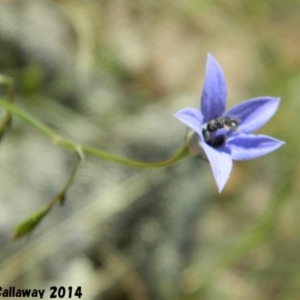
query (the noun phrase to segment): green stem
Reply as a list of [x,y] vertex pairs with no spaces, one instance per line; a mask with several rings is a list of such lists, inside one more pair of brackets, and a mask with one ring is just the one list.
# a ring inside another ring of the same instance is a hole
[[39,121],[24,111],[17,107],[0,98],[0,105],[12,113],[33,126],[41,132],[47,136],[55,143],[71,151],[81,151],[88,154],[91,154],[100,158],[112,161],[129,166],[140,168],[156,168],[165,167],[173,164],[183,158],[189,155],[188,149],[184,146],[177,151],[174,156],[167,160],[161,162],[149,163],[142,162],[120,157],[104,151],[76,143],[62,137],[55,132],[50,128]]
[[56,196],[48,205],[48,208],[51,209],[55,204],[59,203],[62,205],[64,204],[66,196],[66,194],[72,183],[78,170],[81,160],[80,154],[79,156],[77,152],[76,154],[76,160],[71,172],[71,173],[65,185],[62,189]]
[[0,99],[0,105],[9,111],[13,114],[24,120],[26,122],[37,128],[37,129],[50,138],[55,141],[56,138],[60,137],[51,129],[24,111],[14,105],[9,103],[3,99],[1,97]]
[[87,153],[109,160],[110,160],[126,165],[139,168],[156,168],[165,167],[171,165],[189,155],[189,152],[187,148],[183,147],[178,150],[175,154],[174,156],[167,160],[161,162],[149,163],[142,162],[129,159],[115,156],[110,153],[98,150],[99,149],[89,148],[91,147],[82,146],[82,150]]

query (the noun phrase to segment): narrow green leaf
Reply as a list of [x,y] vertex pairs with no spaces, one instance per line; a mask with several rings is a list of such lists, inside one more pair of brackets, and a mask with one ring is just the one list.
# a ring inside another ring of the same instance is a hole
[[30,234],[34,229],[41,221],[47,214],[50,211],[51,207],[46,207],[41,210],[37,212],[36,212],[24,221],[19,225],[15,228],[13,239],[16,240],[20,238]]

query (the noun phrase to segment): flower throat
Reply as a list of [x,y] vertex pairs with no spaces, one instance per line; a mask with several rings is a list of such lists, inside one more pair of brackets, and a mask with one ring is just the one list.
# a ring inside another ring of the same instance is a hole
[[202,131],[204,138],[205,142],[212,147],[215,148],[221,147],[225,142],[226,140],[226,135],[216,135],[216,132],[220,129],[224,129],[237,131],[240,120],[238,119],[227,117],[220,118],[216,117],[216,118],[206,123],[202,126]]

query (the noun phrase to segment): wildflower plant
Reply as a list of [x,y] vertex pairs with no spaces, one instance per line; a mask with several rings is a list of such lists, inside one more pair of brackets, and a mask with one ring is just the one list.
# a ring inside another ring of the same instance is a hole
[[274,114],[278,107],[280,99],[268,96],[255,98],[242,102],[225,112],[227,89],[224,74],[216,59],[210,53],[208,56],[205,79],[201,99],[201,109],[185,108],[173,115],[187,126],[189,130],[183,145],[170,159],[161,162],[147,163],[125,158],[94,148],[76,143],[61,136],[35,118],[13,104],[14,96],[12,80],[5,76],[0,75],[0,86],[4,87],[7,96],[5,100],[0,97],[0,105],[8,111],[0,125],[0,139],[10,127],[12,114],[33,126],[59,146],[63,147],[75,154],[75,160],[72,172],[61,190],[47,205],[30,216],[17,227],[14,234],[15,239],[30,235],[37,226],[56,204],[64,205],[67,192],[71,185],[85,154],[89,154],[118,163],[133,167],[144,168],[157,168],[169,166],[189,155],[199,156],[205,159],[210,163],[219,191],[223,189],[228,179],[232,169],[233,160],[246,160],[255,158],[271,152],[282,146],[284,142],[265,135],[255,135],[251,133],[263,126]]

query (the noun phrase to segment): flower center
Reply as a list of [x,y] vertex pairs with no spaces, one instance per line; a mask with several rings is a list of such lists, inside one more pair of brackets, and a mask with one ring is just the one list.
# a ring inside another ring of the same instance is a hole
[[212,147],[215,148],[221,147],[225,142],[227,137],[227,133],[230,131],[238,131],[238,125],[240,121],[241,120],[233,118],[227,117],[219,117],[221,118],[216,117],[216,118],[202,125],[202,131],[204,138],[205,142]]
[[221,147],[223,144],[224,146],[224,144],[226,140],[226,136],[224,135],[217,135],[219,136],[215,136],[209,139],[210,140],[205,140],[206,143],[212,147],[215,148]]

